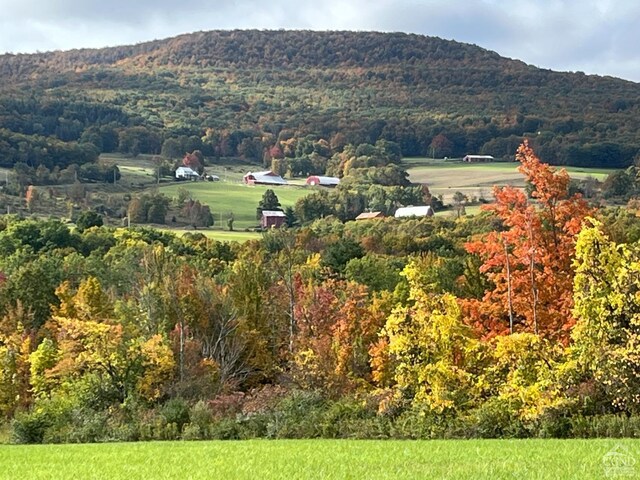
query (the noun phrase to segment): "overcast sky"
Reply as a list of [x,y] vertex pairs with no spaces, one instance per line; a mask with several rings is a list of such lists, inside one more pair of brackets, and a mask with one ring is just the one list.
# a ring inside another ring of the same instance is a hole
[[29,52],[88,47],[99,47],[135,43],[201,30],[247,28],[271,29],[358,30],[397,31],[425,34],[474,44],[543,68],[617,76],[640,83],[640,0],[344,0],[107,0],[0,0],[0,52]]

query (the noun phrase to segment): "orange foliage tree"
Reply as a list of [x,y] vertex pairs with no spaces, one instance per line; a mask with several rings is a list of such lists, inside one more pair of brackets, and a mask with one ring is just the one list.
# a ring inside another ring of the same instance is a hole
[[480,269],[495,286],[486,292],[482,300],[470,300],[465,302],[467,318],[484,336],[489,337],[515,331],[526,331],[561,340],[568,339],[568,331],[574,323],[571,312],[573,304],[572,295],[573,270],[572,261],[575,251],[575,238],[581,227],[582,220],[591,212],[581,195],[569,195],[570,178],[564,169],[559,171],[540,161],[526,141],[518,148],[516,158],[521,164],[519,169],[532,189],[530,199],[522,189],[511,187],[494,187],[495,203],[486,207],[502,220],[504,230],[491,232],[466,245],[466,250],[477,255],[484,261]]
[[297,282],[298,301],[296,305],[296,314],[298,321],[298,329],[294,342],[293,374],[298,383],[309,388],[318,388],[334,394],[340,394],[358,387],[358,383],[371,381],[371,368],[369,364],[369,351],[373,344],[378,341],[378,333],[383,325],[390,309],[384,299],[376,297],[370,300],[367,288],[358,284],[335,280],[327,280],[318,286],[313,282]]

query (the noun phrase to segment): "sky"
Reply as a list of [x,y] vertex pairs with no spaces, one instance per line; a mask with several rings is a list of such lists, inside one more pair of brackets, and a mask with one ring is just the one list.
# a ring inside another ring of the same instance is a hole
[[201,30],[254,28],[261,29],[368,30],[416,33],[471,43],[542,68],[564,71],[580,71],[590,74],[609,75],[640,82],[640,4],[637,0],[324,0],[182,0],[178,2],[165,0],[0,0],[0,53],[23,53],[132,44]]

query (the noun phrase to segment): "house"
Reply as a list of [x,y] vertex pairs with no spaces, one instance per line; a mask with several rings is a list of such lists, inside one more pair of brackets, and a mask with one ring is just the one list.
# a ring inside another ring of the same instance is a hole
[[200,178],[200,175],[194,170],[189,167],[181,166],[176,169],[175,174],[175,178],[179,180],[196,180]]
[[285,223],[286,217],[285,213],[281,211],[277,211],[263,210],[260,223],[262,229],[274,228],[278,228],[282,227]]
[[463,162],[469,162],[473,163],[482,162],[491,162],[495,160],[493,156],[489,155],[467,155],[463,158]]
[[286,185],[289,183],[279,175],[278,175],[271,171],[263,171],[259,172],[248,172],[243,178],[244,183],[248,185]]
[[434,210],[429,206],[412,206],[408,207],[403,207],[397,209],[394,216],[397,218],[410,217],[429,217],[434,216]]
[[340,183],[340,179],[336,177],[318,176],[313,175],[308,177],[305,184],[312,186],[316,186],[335,187]]
[[379,211],[375,212],[364,212],[359,215],[355,218],[356,221],[363,220],[382,218],[386,217],[385,216],[382,212]]

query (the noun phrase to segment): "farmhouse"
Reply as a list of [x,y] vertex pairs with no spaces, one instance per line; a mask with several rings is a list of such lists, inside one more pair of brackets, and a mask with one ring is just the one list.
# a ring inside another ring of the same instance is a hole
[[243,178],[244,183],[248,185],[286,185],[289,183],[279,175],[278,175],[271,171],[263,171],[259,172],[248,172]]
[[372,219],[383,218],[386,216],[382,213],[384,212],[376,211],[378,212],[364,212],[359,215],[355,218],[356,221]]
[[280,211],[273,211],[266,210],[262,211],[261,222],[260,222],[262,229],[275,228],[279,228],[283,226],[286,220],[286,216],[284,212]]
[[336,177],[318,176],[309,176],[306,181],[306,184],[312,186],[316,186],[335,187],[340,183],[340,179]]
[[189,167],[182,166],[177,168],[175,172],[175,178],[181,180],[196,180],[200,178],[200,175],[194,170]]
[[408,207],[403,207],[397,209],[394,216],[397,218],[410,217],[414,216],[417,217],[429,217],[434,216],[434,210],[429,206],[412,206]]
[[489,155],[466,155],[463,159],[464,162],[469,162],[473,163],[482,162],[491,162],[495,160],[493,156]]

